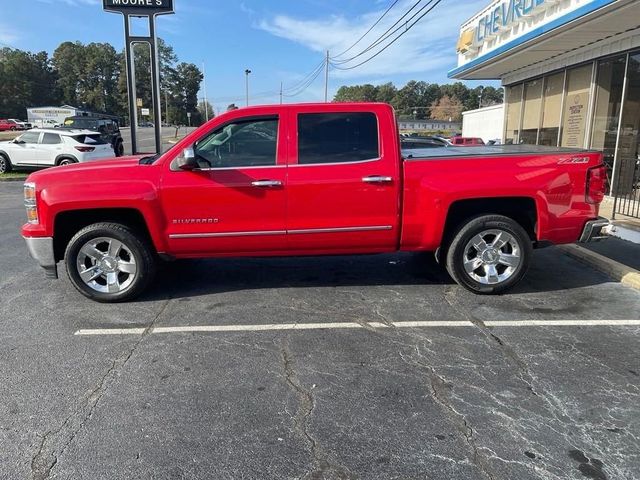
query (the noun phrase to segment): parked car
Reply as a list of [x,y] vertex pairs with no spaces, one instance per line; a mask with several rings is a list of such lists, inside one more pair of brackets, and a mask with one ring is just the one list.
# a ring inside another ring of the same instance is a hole
[[474,137],[470,137],[454,136],[449,140],[452,145],[457,146],[480,146],[484,145],[484,141],[480,138]]
[[15,122],[18,125],[22,127],[22,130],[28,130],[32,128],[33,127],[32,124],[27,121],[20,120],[16,119],[9,119],[7,120]]
[[9,131],[24,130],[24,126],[11,119],[0,119],[0,131]]
[[112,118],[102,117],[75,116],[66,118],[62,128],[78,129],[78,128],[90,130],[100,133],[102,139],[106,142],[112,145],[114,153],[118,157],[124,155],[124,143],[122,138],[118,121]]
[[[401,157],[399,133],[392,106],[376,103],[324,103],[251,107],[226,112],[191,133],[165,153],[77,165],[30,174],[24,187],[28,222],[21,229],[30,253],[51,277],[57,277],[57,262],[64,260],[70,280],[78,291],[95,301],[110,302],[129,300],[144,291],[153,277],[158,259],[243,256],[366,254],[400,251],[434,251],[455,281],[475,293],[492,294],[506,291],[522,279],[532,259],[532,248],[597,239],[609,221],[598,217],[598,207],[604,196],[605,170],[600,152],[532,146],[455,147],[422,149],[410,158]],[[548,273],[548,282],[556,280],[552,271]]]
[[404,150],[416,149],[425,148],[437,148],[450,146],[450,143],[445,139],[439,137],[433,136],[425,136],[421,137],[401,137],[401,148]]
[[11,171],[13,167],[23,167],[34,168],[64,165],[114,157],[114,153],[111,145],[103,140],[98,132],[86,130],[32,129],[11,141],[0,142],[0,173],[5,173]]
[[143,128],[152,128],[156,126],[153,123],[149,122],[140,122],[138,125]]

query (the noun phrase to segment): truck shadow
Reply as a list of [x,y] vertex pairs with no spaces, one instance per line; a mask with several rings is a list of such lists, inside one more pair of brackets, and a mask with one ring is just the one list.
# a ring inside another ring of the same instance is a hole
[[[160,268],[155,282],[149,293],[140,298],[141,301],[154,301],[159,299],[192,297],[237,291],[263,289],[331,287],[403,286],[422,285],[426,287],[454,285],[446,270],[435,261],[432,252],[352,256],[212,259],[181,260],[164,264]],[[532,264],[524,280],[509,293],[518,294],[547,292],[594,286],[611,281],[605,276],[568,257],[554,248],[535,251]],[[474,295],[460,287],[460,294]]]

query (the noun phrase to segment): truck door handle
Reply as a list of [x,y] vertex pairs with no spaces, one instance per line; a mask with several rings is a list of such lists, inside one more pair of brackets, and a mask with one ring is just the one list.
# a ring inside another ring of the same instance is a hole
[[259,187],[263,188],[276,187],[282,186],[282,182],[278,180],[257,180],[257,181],[250,182],[252,186]]
[[391,183],[393,180],[393,178],[389,176],[371,175],[373,176],[362,177],[362,181],[366,183]]

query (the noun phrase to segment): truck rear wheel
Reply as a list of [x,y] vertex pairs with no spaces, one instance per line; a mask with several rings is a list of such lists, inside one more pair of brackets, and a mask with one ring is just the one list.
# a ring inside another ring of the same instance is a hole
[[151,281],[155,272],[155,257],[151,247],[146,240],[124,225],[113,223],[96,223],[83,228],[70,240],[65,253],[65,262],[69,278],[76,289],[85,296],[93,300],[106,303],[128,301],[142,293]]
[[495,294],[503,292],[515,286],[524,276],[528,268],[532,254],[532,245],[528,234],[517,222],[510,218],[499,215],[484,215],[472,219],[459,228],[448,247],[446,257],[446,268],[450,275],[458,284],[475,293],[484,294]]

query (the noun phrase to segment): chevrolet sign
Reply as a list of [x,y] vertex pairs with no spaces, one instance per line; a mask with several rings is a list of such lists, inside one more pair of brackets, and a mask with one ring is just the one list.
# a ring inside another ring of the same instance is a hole
[[173,0],[103,0],[103,9],[108,12],[115,12],[134,15],[145,15],[170,14],[174,12]]

